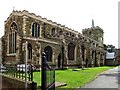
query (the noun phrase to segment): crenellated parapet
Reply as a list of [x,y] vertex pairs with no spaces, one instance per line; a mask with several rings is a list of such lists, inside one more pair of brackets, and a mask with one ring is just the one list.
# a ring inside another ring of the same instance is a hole
[[[21,11],[13,10],[13,11],[9,16],[5,22],[6,24],[12,16],[19,16],[23,17],[23,22],[24,23],[23,26],[23,32],[26,33],[25,30],[25,25],[27,21],[25,20],[28,20],[24,18],[24,17],[28,18],[30,17],[42,22],[46,23],[46,29],[48,29],[46,32],[47,39],[48,38],[52,39],[50,38],[52,38],[57,40],[65,38],[68,40],[72,40],[74,42],[81,42],[81,41],[85,43],[88,43],[89,45],[94,47],[96,45],[100,43],[90,37],[86,36],[86,33],[85,36],[83,32],[83,34],[79,33],[79,32],[67,27],[64,25],[62,25],[58,23],[51,21],[53,20],[48,20],[47,18],[43,18],[40,16],[33,13],[30,13],[26,10]],[[98,29],[102,31],[103,31],[100,27],[96,26],[97,27],[86,28],[88,29],[83,29],[84,32],[89,30],[90,32],[90,30],[96,28],[94,29]],[[54,28],[55,28],[55,32],[52,32],[56,34],[52,34],[51,29]],[[48,23],[49,27],[47,25]]]

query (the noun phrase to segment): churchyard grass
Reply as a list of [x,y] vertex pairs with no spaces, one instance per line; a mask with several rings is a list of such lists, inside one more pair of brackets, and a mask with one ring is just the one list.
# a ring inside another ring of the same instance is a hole
[[[75,88],[80,87],[84,85],[94,79],[101,73],[109,69],[113,68],[115,67],[107,66],[103,66],[101,67],[97,67],[89,68],[84,70],[80,69],[74,69],[60,70],[56,70],[55,73],[55,81],[58,82],[63,82],[67,84],[66,86],[60,87],[61,88]],[[34,81],[37,82],[38,86],[42,85],[41,84],[41,73],[39,72],[34,72]]]

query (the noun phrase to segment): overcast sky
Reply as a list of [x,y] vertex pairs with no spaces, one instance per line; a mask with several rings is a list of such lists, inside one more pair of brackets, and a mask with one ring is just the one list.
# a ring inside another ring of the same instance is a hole
[[2,2],[0,2],[0,29],[1,31],[0,36],[1,38],[4,34],[4,22],[13,10],[27,10],[31,13],[36,13],[34,14],[39,15],[48,19],[66,26],[80,32],[85,28],[90,28],[92,23],[92,19],[94,19],[94,23],[96,27],[97,26],[101,27],[104,31],[104,43],[107,44],[113,44],[117,49],[118,45],[118,1],[120,0],[2,0]]

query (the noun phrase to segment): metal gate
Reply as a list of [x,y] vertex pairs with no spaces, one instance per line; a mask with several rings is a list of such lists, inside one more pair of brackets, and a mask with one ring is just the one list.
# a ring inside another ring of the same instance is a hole
[[48,65],[46,55],[43,51],[42,58],[42,65],[41,70],[42,68],[42,74],[41,78],[42,82],[41,86],[42,90],[55,90],[55,69],[51,68],[49,64]]

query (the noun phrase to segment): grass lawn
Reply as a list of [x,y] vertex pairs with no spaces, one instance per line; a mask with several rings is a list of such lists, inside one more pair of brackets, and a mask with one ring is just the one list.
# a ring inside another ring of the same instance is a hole
[[[56,70],[55,73],[55,81],[58,82],[62,82],[67,83],[67,86],[61,87],[64,88],[74,88],[82,86],[87,83],[94,79],[95,79],[96,76],[100,74],[100,73],[109,69],[113,68],[114,67],[104,66],[103,67],[99,67],[89,68],[85,70],[77,69],[77,71],[73,71],[73,69],[61,70]],[[34,72],[34,81],[37,82],[38,85],[41,85],[41,81],[40,83],[41,79],[41,72]]]

